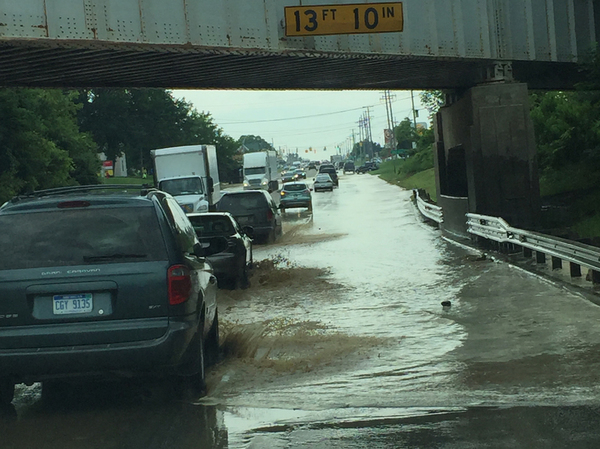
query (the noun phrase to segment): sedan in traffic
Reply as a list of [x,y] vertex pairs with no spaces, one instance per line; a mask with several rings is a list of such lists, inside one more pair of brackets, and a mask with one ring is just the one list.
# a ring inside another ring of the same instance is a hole
[[309,211],[312,210],[312,198],[310,189],[306,183],[302,182],[293,182],[291,183],[284,184],[280,194],[280,204],[279,208],[283,212],[288,208],[302,208],[306,207]]
[[300,169],[296,169],[294,172],[294,180],[306,179],[306,173],[304,170]]
[[194,229],[201,244],[203,253],[213,267],[214,273],[220,283],[230,283],[236,288],[246,288],[249,284],[248,271],[252,266],[252,246],[253,228],[249,226],[241,228],[232,215],[226,212],[215,213],[193,213],[188,215]]
[[281,176],[282,182],[283,183],[293,182],[295,179],[295,171],[291,170],[293,171],[287,171],[281,172]]
[[328,173],[320,173],[314,178],[313,188],[315,192],[322,191],[333,191],[334,185],[333,181]]

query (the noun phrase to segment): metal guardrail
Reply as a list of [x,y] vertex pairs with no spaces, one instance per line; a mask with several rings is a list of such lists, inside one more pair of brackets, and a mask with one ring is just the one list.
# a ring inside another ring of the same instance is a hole
[[427,202],[420,197],[418,190],[413,190],[416,200],[417,206],[422,215],[438,223],[443,223],[443,212],[441,207]]
[[470,213],[466,213],[468,232],[500,243],[512,243],[539,252],[556,257],[600,272],[600,248],[572,241],[512,227],[501,218]]

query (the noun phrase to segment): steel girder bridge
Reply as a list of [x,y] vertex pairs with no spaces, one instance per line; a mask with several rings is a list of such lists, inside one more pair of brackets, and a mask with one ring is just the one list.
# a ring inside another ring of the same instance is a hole
[[580,78],[579,63],[585,60],[600,34],[600,4],[593,0],[408,0],[400,2],[374,2],[352,3],[332,0],[0,0],[0,86],[51,87],[108,87],[326,89],[463,89],[488,81],[512,79],[527,83],[530,88],[555,89],[571,88]]

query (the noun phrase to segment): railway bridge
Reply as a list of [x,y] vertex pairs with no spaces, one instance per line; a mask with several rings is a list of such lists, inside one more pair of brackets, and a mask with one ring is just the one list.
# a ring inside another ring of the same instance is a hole
[[[501,216],[517,226],[532,226],[539,210],[539,192],[535,155],[535,143],[527,99],[527,89],[571,89],[582,77],[578,66],[589,54],[600,33],[600,4],[593,0],[407,0],[398,2],[311,0],[0,0],[0,86],[76,88],[81,87],[130,87],[256,89],[443,89],[449,92],[447,104],[436,117],[436,151],[438,197],[446,210],[461,216],[465,211]],[[446,224],[451,231],[462,232],[451,219]]]

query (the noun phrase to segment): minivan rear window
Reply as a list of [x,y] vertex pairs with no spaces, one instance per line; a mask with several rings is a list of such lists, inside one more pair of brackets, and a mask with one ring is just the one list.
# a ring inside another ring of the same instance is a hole
[[247,192],[249,193],[231,194],[227,194],[222,197],[218,204],[218,209],[231,212],[235,212],[265,208],[268,206],[265,196],[259,192]]
[[0,235],[0,270],[14,269],[80,265],[114,262],[133,262],[163,260],[168,260],[166,249],[154,208],[148,207],[138,207],[94,208],[66,209],[29,213],[0,215],[0,228],[4,230]]
[[299,184],[288,184],[284,185],[283,190],[292,192],[293,191],[302,191],[307,190],[307,188],[305,184],[297,183]]

